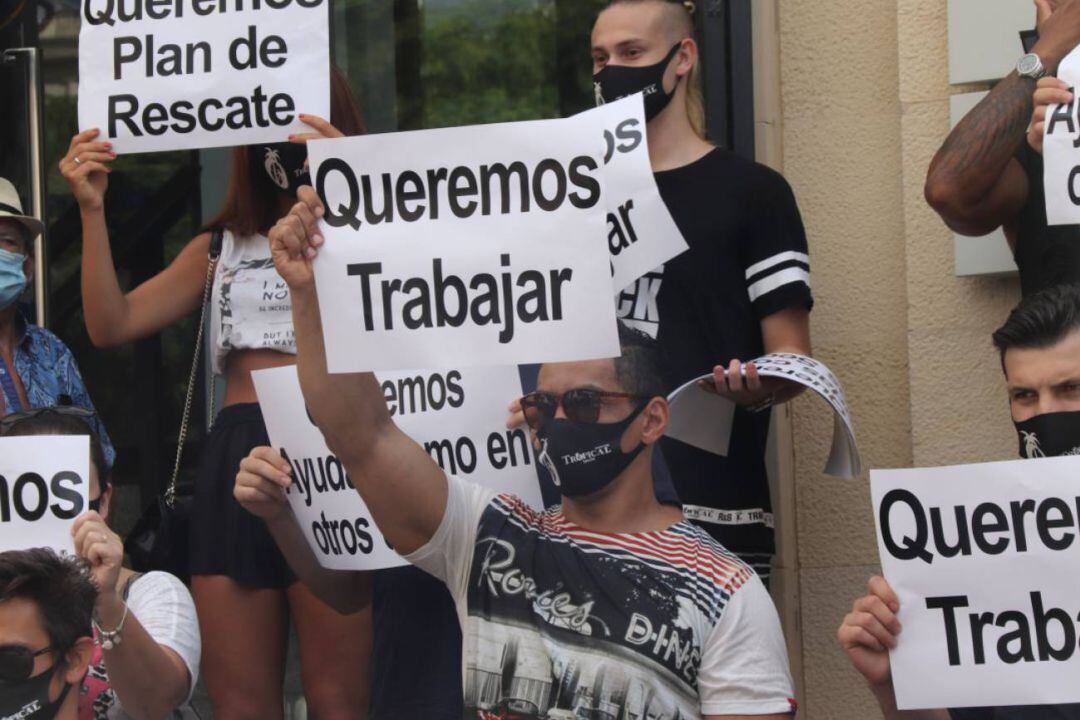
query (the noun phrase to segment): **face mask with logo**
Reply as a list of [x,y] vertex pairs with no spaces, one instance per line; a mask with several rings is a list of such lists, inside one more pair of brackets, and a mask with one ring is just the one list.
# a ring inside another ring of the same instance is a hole
[[590,495],[604,488],[617,478],[644,449],[645,444],[640,442],[628,453],[621,450],[621,440],[624,433],[645,407],[646,402],[639,405],[627,419],[613,423],[585,423],[559,418],[548,421],[537,434],[541,442],[540,460],[551,474],[562,495],[569,497],[580,497]]
[[310,175],[305,166],[307,159],[307,149],[305,144],[286,142],[282,143],[264,144],[247,146],[253,173],[266,173],[274,186],[283,192],[294,196],[301,185],[311,185]]
[[5,309],[15,302],[25,289],[27,284],[27,280],[23,268],[27,256],[0,249],[0,309]]
[[56,664],[53,668],[28,679],[14,682],[0,681],[0,720],[51,720],[57,716],[71,688],[71,684],[66,684],[56,700],[49,702],[49,689],[52,679],[60,666]]
[[1025,459],[1074,455],[1080,455],[1080,411],[1040,414],[1022,422],[1014,423],[1018,434],[1020,457]]
[[[670,93],[665,92],[663,85],[663,78],[670,63],[682,46],[680,40],[659,63],[644,67],[634,67],[619,65],[607,65],[593,76],[595,96],[597,106],[612,102],[639,92],[644,93],[644,106],[646,121],[651,121],[665,109],[674,95],[674,90]],[[681,78],[677,78],[676,85]]]

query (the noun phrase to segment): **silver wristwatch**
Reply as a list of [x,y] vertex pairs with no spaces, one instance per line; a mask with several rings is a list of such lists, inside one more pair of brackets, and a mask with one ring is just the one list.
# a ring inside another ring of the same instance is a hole
[[1037,54],[1033,53],[1029,53],[1022,56],[1017,63],[1016,70],[1019,76],[1038,80],[1048,74],[1041,60]]

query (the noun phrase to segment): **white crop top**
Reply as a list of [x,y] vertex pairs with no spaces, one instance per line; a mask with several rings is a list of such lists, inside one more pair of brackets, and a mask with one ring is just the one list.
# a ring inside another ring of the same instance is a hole
[[295,335],[292,321],[290,292],[287,285],[276,272],[270,254],[268,239],[262,235],[237,237],[225,229],[221,252],[215,274],[210,309],[210,346],[213,351],[213,369],[215,374],[222,374],[229,351],[244,349],[268,349],[296,355]]

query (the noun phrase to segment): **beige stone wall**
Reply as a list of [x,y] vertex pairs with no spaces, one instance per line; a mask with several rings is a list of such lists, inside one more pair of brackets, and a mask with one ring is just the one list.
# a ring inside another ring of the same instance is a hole
[[[795,190],[809,235],[816,308],[811,319],[815,354],[837,372],[849,396],[865,466],[875,468],[940,465],[1011,457],[1016,448],[1001,379],[989,337],[1019,297],[1016,278],[956,278],[953,273],[952,236],[921,197],[928,162],[949,130],[949,94],[973,89],[951,87],[947,80],[946,0],[755,0],[756,72],[759,158],[782,169]],[[875,703],[836,646],[835,629],[878,562],[867,477],[847,482],[822,475],[832,428],[830,414],[817,398],[801,398],[793,404],[794,484],[780,501],[790,545],[782,550],[780,599],[791,641],[804,718],[879,718]]]

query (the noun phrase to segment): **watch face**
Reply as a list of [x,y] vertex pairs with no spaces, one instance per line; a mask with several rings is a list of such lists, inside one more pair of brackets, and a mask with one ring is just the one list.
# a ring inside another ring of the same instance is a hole
[[1030,75],[1036,73],[1039,69],[1041,65],[1040,59],[1035,54],[1027,54],[1021,58],[1018,64],[1018,73],[1025,75]]

